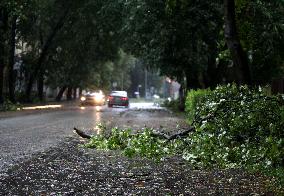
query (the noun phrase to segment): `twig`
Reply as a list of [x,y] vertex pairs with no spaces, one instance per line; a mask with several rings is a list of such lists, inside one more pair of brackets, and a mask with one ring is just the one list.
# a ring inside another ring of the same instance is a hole
[[[157,137],[164,139],[171,140],[178,138],[187,137],[189,132],[191,132],[195,130],[195,128],[194,127],[190,127],[189,129],[181,131],[171,135],[167,135],[166,133],[160,132],[154,132],[153,131],[152,136]],[[74,128],[74,133],[78,134],[79,136],[83,138],[89,139],[93,136],[87,134],[81,130],[80,130],[75,127]]]
[[153,132],[152,136],[159,137],[164,139],[171,140],[178,138],[186,137],[189,135],[187,134],[195,130],[195,128],[194,127],[190,127],[189,129],[181,131],[171,135],[168,135],[162,132]]
[[78,134],[79,136],[83,138],[90,139],[91,137],[91,135],[89,135],[80,130],[75,127],[74,128],[74,133]]

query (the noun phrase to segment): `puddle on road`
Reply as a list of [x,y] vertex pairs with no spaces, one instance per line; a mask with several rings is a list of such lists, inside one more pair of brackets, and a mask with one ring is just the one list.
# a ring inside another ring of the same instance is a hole
[[165,109],[136,109],[132,110],[129,110],[121,112],[120,115],[121,117],[130,118],[144,118],[161,117],[159,118],[166,117],[173,117],[174,115],[169,111]]
[[146,127],[155,129],[159,130],[162,129],[165,131],[172,131],[177,129],[177,127],[181,128],[185,128],[189,127],[186,122],[184,118],[175,116],[173,113],[165,109],[161,108],[159,109],[132,109],[125,111],[121,112],[119,118],[115,118],[111,123],[112,128],[113,127],[117,127],[123,129],[132,128],[130,129],[136,130],[140,130]]
[[[89,107],[85,109],[92,112],[92,117],[97,124],[102,122],[102,125],[106,127],[106,131],[108,132],[112,130],[112,128],[116,127],[120,129],[131,129],[135,131],[144,129],[145,127],[154,129],[158,130],[162,130],[166,132],[177,130],[177,127],[182,128],[187,128],[188,126],[186,123],[184,118],[178,117],[170,111],[160,107],[152,108],[141,108],[137,109],[132,107],[128,109],[124,108],[108,108],[104,107],[102,108],[104,112],[100,111],[101,107]],[[93,126],[88,128],[87,130],[83,128],[81,129],[92,135],[95,134],[102,134],[102,130],[95,126]]]

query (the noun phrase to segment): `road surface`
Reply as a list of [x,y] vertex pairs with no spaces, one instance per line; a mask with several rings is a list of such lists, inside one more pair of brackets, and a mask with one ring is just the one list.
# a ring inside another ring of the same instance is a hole
[[[43,151],[53,146],[55,146],[67,137],[74,136],[73,127],[79,128],[83,130],[96,130],[96,125],[101,122],[107,125],[111,128],[117,126],[122,128],[129,127],[140,128],[148,124],[149,125],[149,116],[145,116],[145,114],[141,112],[141,109],[154,109],[158,111],[160,109],[151,103],[132,103],[129,108],[115,107],[117,108],[108,108],[105,106],[99,106],[81,107],[74,105],[69,106],[56,111],[40,112],[29,113],[28,115],[22,115],[6,118],[0,118],[0,171],[6,169],[16,161],[24,157],[28,157],[34,153]],[[154,111],[150,111],[152,117],[160,117],[164,114],[160,114],[153,116]],[[154,122],[156,118],[150,118]],[[156,123],[151,123],[151,125]]]
[[97,123],[102,122],[109,130],[113,127],[140,129],[146,126],[151,128],[173,130],[177,127],[186,126],[182,118],[176,117],[169,112],[156,107],[148,103],[134,103],[128,108],[87,107],[83,108],[72,105],[57,110],[28,112],[20,115],[9,115],[10,117],[0,114],[0,195],[267,195],[265,184],[266,180],[259,175],[251,175],[240,169],[222,170],[218,169],[204,170],[195,168],[179,157],[173,157],[167,158],[160,163],[139,157],[129,158],[123,156],[117,151],[110,151],[106,152],[93,149],[88,149],[77,146],[87,141],[80,141],[80,137],[72,132],[74,126],[93,134],[98,133]]

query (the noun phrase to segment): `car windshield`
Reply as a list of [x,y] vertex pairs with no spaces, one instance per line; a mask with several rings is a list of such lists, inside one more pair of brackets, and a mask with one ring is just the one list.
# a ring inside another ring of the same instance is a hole
[[103,92],[100,90],[96,91],[88,92],[84,95],[87,96],[92,96],[103,95]]
[[127,97],[127,92],[125,91],[112,91],[110,95],[113,96],[118,96]]

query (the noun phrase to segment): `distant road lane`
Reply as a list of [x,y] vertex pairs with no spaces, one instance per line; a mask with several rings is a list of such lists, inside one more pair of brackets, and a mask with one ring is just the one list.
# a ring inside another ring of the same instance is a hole
[[58,110],[38,110],[25,112],[9,113],[5,117],[5,113],[1,113],[0,118],[0,172],[14,163],[37,152],[43,151],[51,147],[55,146],[67,137],[76,136],[73,132],[73,126],[83,130],[93,131],[99,122],[112,126],[122,126],[126,123],[131,126],[134,118],[139,122],[149,122],[149,119],[144,119],[136,115],[132,116],[126,120],[122,114],[128,111],[138,111],[137,115],[141,113],[140,109],[152,109],[154,108],[159,109],[159,107],[153,106],[153,103],[131,103],[129,108],[118,107],[110,108],[106,106],[98,106],[80,107],[75,104],[71,104]]
[[85,107],[87,108],[73,107],[67,109],[55,111],[44,112],[20,116],[5,118],[0,119],[0,171],[6,168],[15,161],[26,156],[28,156],[36,152],[43,151],[57,144],[65,138],[74,135],[72,131],[74,126],[86,130],[90,130],[94,128],[99,121],[104,120],[110,120],[118,116],[121,111],[127,110],[123,108],[108,108],[104,106],[102,107]]

